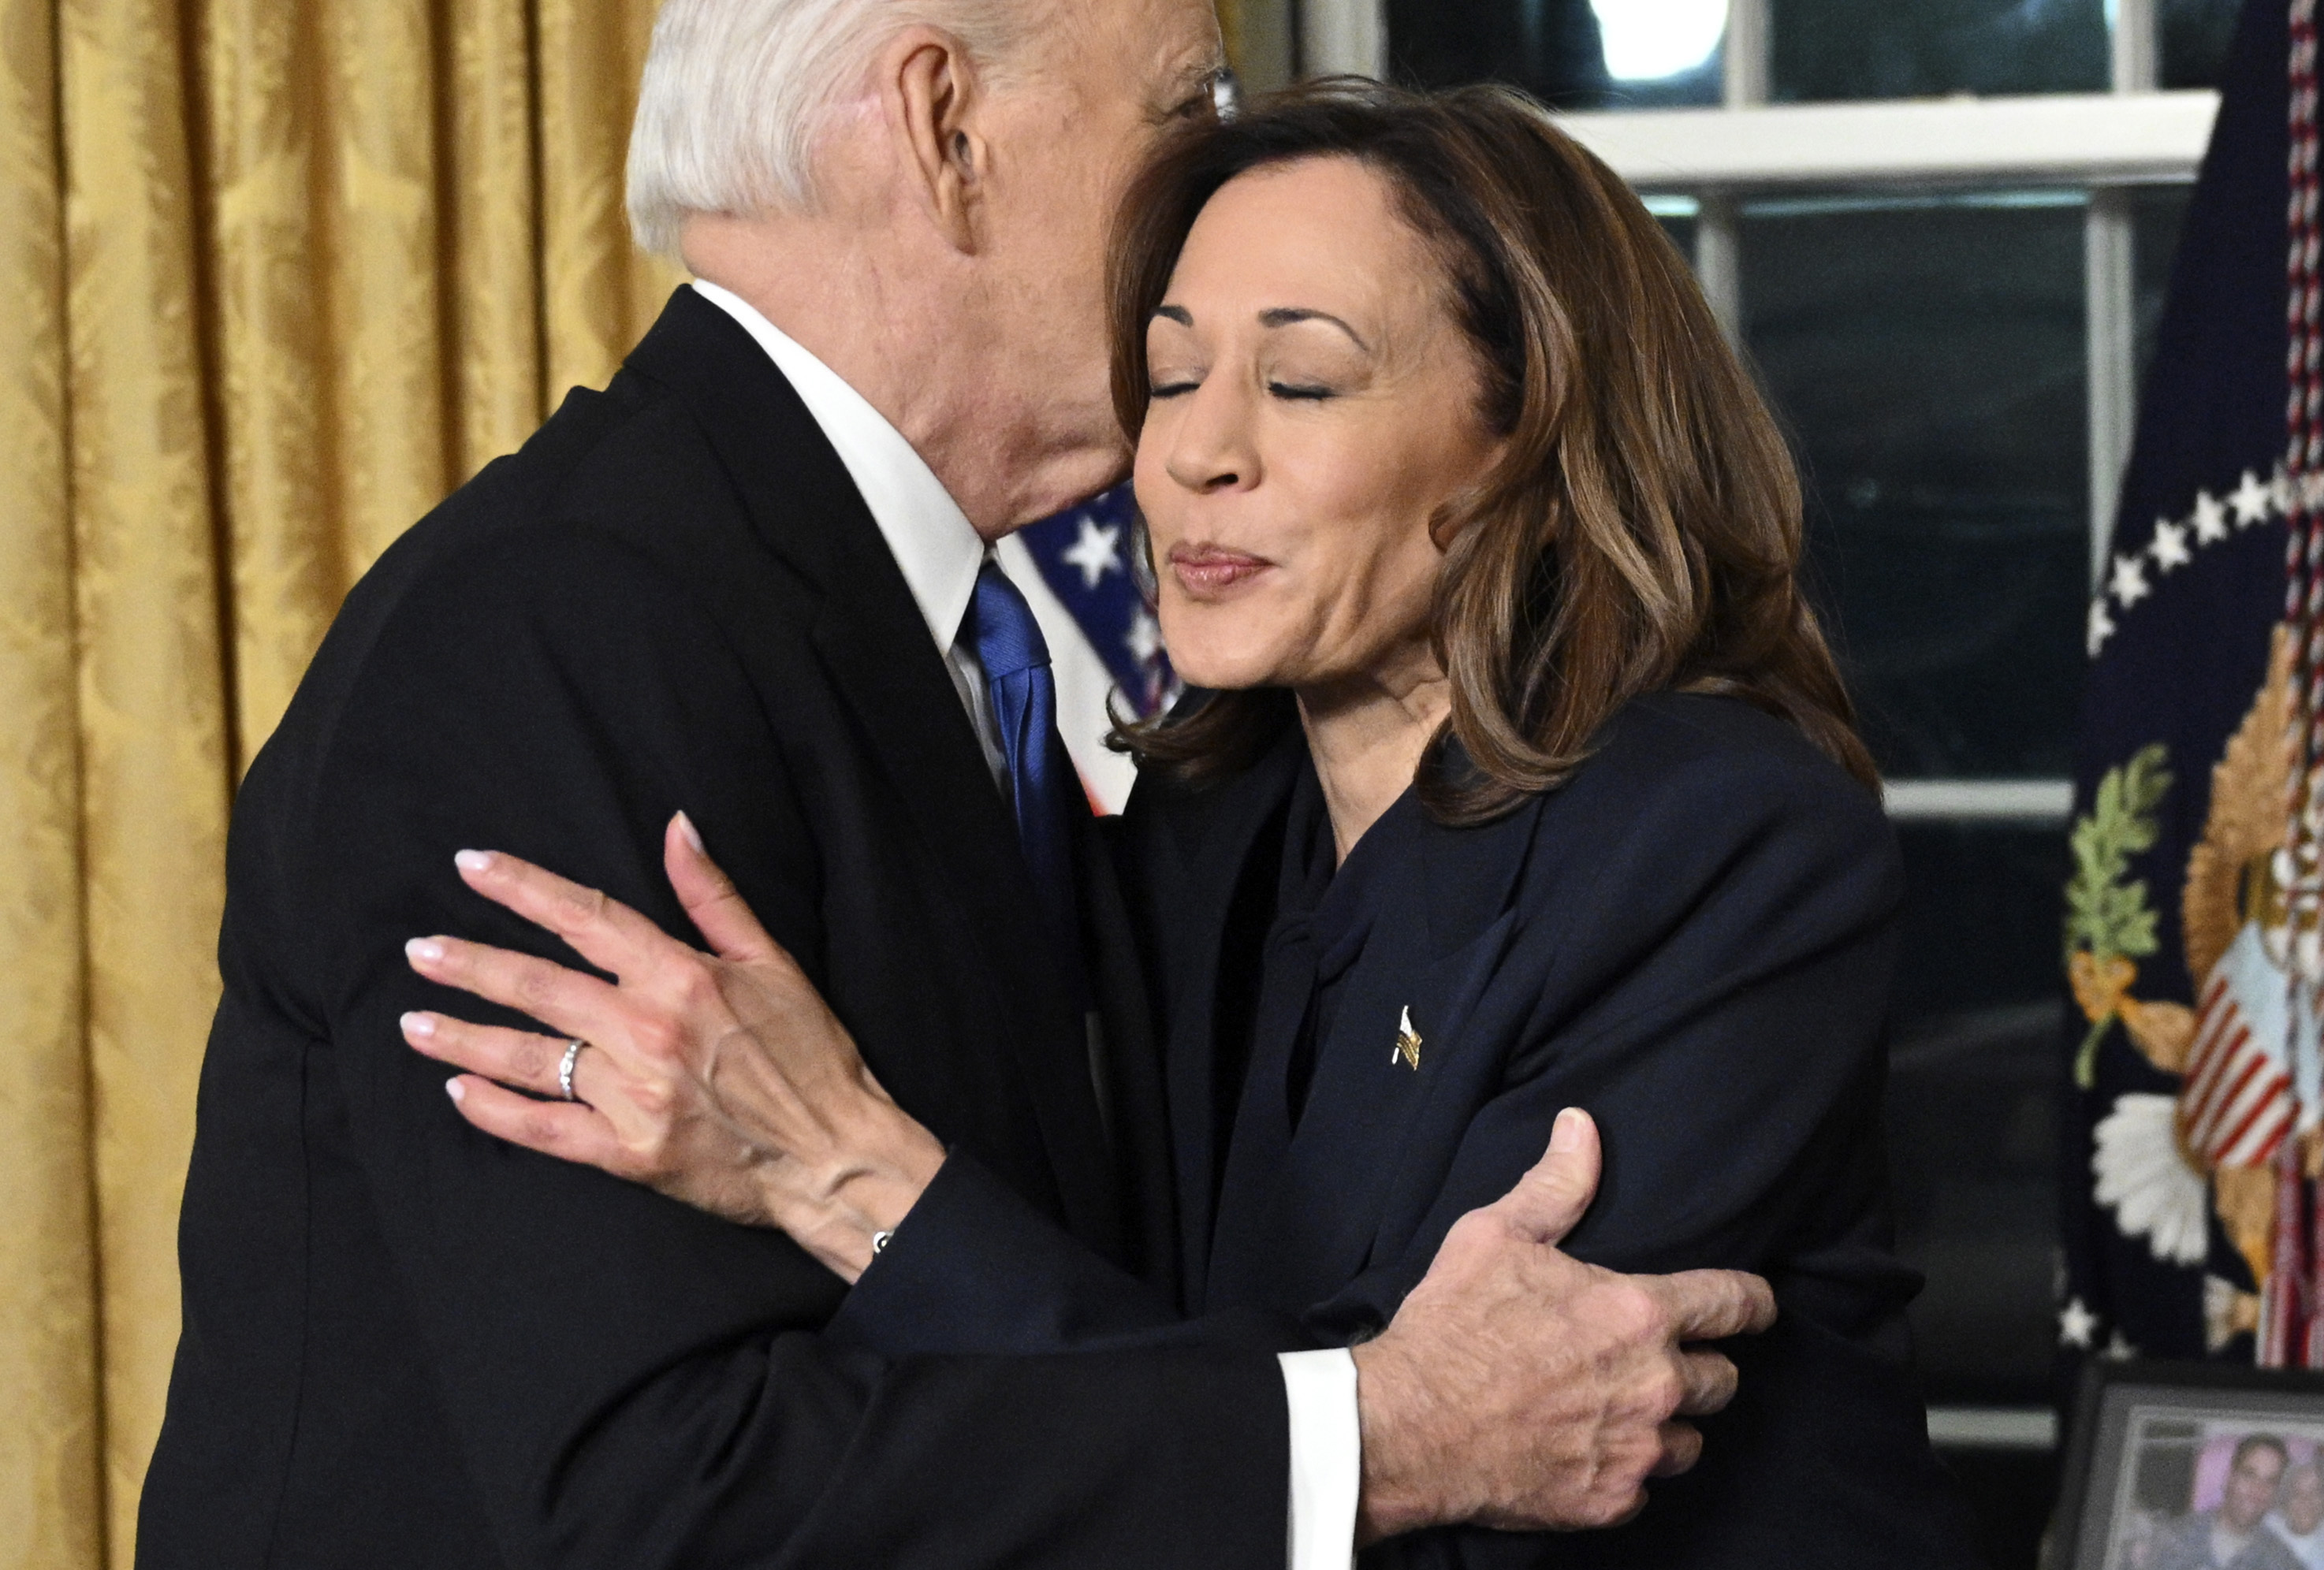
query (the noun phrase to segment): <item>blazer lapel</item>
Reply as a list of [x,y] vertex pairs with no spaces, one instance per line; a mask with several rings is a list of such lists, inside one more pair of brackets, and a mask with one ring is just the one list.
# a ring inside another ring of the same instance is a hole
[[[1326,1299],[1364,1268],[1391,1228],[1388,1212],[1409,1140],[1444,1087],[1471,1079],[1463,1052],[1491,1050],[1493,1043],[1464,1041],[1463,1025],[1500,966],[1517,922],[1509,899],[1521,872],[1539,804],[1530,802],[1508,816],[1477,830],[1424,824],[1410,858],[1386,884],[1370,933],[1345,980],[1331,1036],[1320,1047],[1313,1087],[1274,1193],[1261,1197],[1222,1197],[1222,1208],[1244,1199],[1250,1236],[1231,1241],[1222,1224],[1221,1255],[1231,1248],[1269,1281],[1269,1297],[1281,1305],[1304,1305]],[[1417,1039],[1416,1068],[1398,1042],[1406,1021]]]
[[1083,1235],[1113,1240],[1118,1213],[1088,1060],[1085,1023],[1050,960],[1053,949],[1036,922],[1038,903],[1009,813],[993,785],[972,725],[893,556],[840,460],[786,379],[737,323],[688,289],[681,289],[629,363],[683,398],[727,468],[763,543],[820,591],[821,604],[809,638],[911,818],[922,857],[943,870],[928,881],[984,954],[991,1002],[1019,1064],[1054,1169],[1085,1180],[1061,1183],[1070,1221]]

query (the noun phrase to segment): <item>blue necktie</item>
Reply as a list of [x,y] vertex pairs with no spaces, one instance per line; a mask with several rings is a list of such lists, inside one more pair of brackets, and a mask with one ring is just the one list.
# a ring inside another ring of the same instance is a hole
[[1073,874],[1071,817],[1087,809],[1078,781],[1056,730],[1056,701],[1048,648],[1027,601],[994,562],[987,561],[979,574],[973,606],[977,652],[984,671],[992,717],[999,734],[1020,843],[1048,932],[1068,986],[1077,994],[1082,990],[1077,916]]

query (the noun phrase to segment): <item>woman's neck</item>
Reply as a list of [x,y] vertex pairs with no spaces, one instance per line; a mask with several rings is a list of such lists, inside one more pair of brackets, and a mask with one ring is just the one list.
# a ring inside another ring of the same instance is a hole
[[1302,723],[1333,825],[1338,860],[1342,863],[1365,832],[1410,785],[1427,746],[1450,711],[1450,684],[1431,658],[1408,670],[1298,689],[1296,695]]

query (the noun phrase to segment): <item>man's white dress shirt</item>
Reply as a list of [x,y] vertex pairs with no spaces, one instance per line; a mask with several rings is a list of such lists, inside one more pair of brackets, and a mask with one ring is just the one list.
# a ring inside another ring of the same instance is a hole
[[[1006,780],[1003,756],[974,643],[960,637],[987,547],[954,500],[906,438],[853,387],[738,295],[701,280],[692,289],[733,317],[766,352],[801,399],[848,471],[902,574],[978,735],[997,783]],[[1346,1570],[1351,1563],[1361,1470],[1355,1364],[1350,1352],[1331,1349],[1280,1355],[1289,1411],[1288,1570]]]

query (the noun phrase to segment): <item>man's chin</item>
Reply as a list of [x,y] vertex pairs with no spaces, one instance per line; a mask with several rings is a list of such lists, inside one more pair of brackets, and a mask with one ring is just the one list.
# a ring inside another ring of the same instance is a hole
[[1074,508],[1115,488],[1129,477],[1126,455],[1121,462],[1061,463],[1046,470],[1035,485],[1028,488],[1001,534],[1011,533]]

